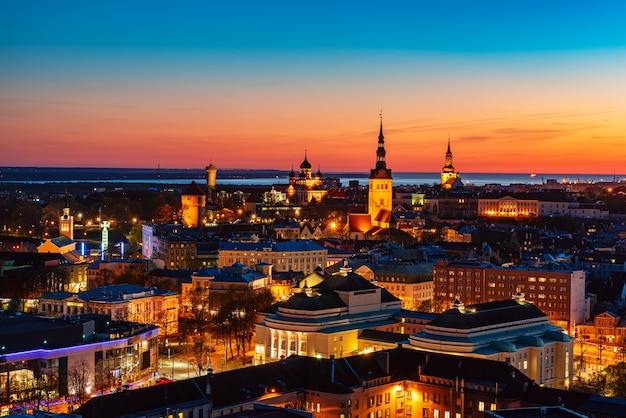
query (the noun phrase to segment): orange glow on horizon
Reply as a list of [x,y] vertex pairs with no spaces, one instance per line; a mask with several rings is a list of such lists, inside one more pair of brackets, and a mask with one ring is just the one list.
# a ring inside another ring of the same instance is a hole
[[460,79],[432,74],[399,74],[371,87],[349,73],[328,81],[320,76],[309,81],[306,74],[271,84],[220,84],[205,80],[168,85],[168,79],[110,85],[95,82],[78,90],[69,80],[40,90],[33,100],[26,86],[7,86],[4,96],[13,98],[0,100],[1,153],[0,166],[45,166],[203,168],[211,162],[220,169],[235,168],[288,170],[299,166],[306,148],[312,166],[324,172],[368,172],[375,164],[378,130],[378,105],[382,103],[387,166],[394,172],[439,172],[443,166],[448,136],[451,140],[454,167],[459,174],[474,172],[531,173],[626,174],[626,117],[625,86],[614,82],[624,77],[596,65],[593,82],[583,83],[585,74],[563,75],[556,70],[540,78],[516,68],[512,76],[482,74],[479,68],[472,68]]

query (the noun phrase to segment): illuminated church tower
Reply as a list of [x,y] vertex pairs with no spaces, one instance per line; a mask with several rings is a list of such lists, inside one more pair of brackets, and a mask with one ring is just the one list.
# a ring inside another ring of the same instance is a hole
[[441,175],[441,185],[444,190],[449,190],[456,189],[462,187],[462,183],[460,178],[456,172],[452,164],[452,155],[450,147],[450,138],[448,138],[448,146],[447,151],[445,157],[445,164],[442,170]]
[[69,202],[66,202],[66,206],[63,208],[63,212],[59,219],[59,235],[64,236],[72,240],[74,239],[73,235],[74,229],[74,218],[70,213]]
[[391,170],[387,168],[385,160],[386,152],[384,146],[384,140],[382,122],[382,116],[381,114],[380,128],[380,132],[378,140],[378,147],[376,153],[376,166],[371,171],[369,178],[368,213],[372,220],[372,225],[384,228],[388,228],[392,209],[392,200],[393,196],[392,189],[392,177]]

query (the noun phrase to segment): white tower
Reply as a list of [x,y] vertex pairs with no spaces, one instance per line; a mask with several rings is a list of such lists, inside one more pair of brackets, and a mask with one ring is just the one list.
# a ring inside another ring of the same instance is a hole
[[217,169],[218,168],[211,164],[206,167],[206,188],[207,192],[206,201],[209,202],[213,202],[213,192],[216,186],[216,177]]
[[110,222],[108,221],[102,221],[100,225],[102,229],[101,246],[101,257],[104,261],[106,251],[108,250],[109,242],[108,230],[110,226]]

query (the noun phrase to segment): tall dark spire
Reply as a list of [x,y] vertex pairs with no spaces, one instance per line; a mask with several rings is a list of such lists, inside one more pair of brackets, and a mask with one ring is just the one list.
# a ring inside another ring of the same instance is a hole
[[371,170],[370,178],[391,178],[391,170],[387,168],[386,163],[386,151],[384,145],[383,123],[382,120],[382,112],[381,110],[380,119],[380,128],[378,140],[378,146],[376,152],[376,163],[375,168]]
[[452,156],[450,144],[450,137],[448,137],[448,143],[447,150],[445,156],[445,164],[444,169],[450,170],[454,170],[452,163]]
[[382,121],[382,111],[380,117],[380,131],[378,139],[377,157],[376,164],[376,169],[378,170],[382,169],[386,169],[386,164],[385,160],[386,152],[384,146],[383,124]]

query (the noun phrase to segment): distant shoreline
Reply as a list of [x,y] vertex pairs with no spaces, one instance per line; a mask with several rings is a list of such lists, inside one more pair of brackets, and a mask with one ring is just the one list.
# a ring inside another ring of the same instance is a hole
[[[132,183],[147,184],[164,184],[182,185],[195,181],[204,185],[206,178],[205,169],[187,169],[127,168],[83,168],[61,167],[0,167],[0,183],[20,183],[41,184],[64,183],[84,183],[127,184]],[[561,182],[583,182],[587,183],[610,182],[626,182],[626,175],[620,174],[583,174],[535,173],[461,173],[460,176],[464,183],[478,186],[488,184],[544,184],[549,178]],[[217,184],[267,185],[288,183],[289,170],[257,169],[217,169]],[[401,185],[440,183],[439,172],[393,172],[394,184]],[[349,182],[355,180],[365,186],[369,172],[322,172],[324,178],[338,178],[345,187]]]

